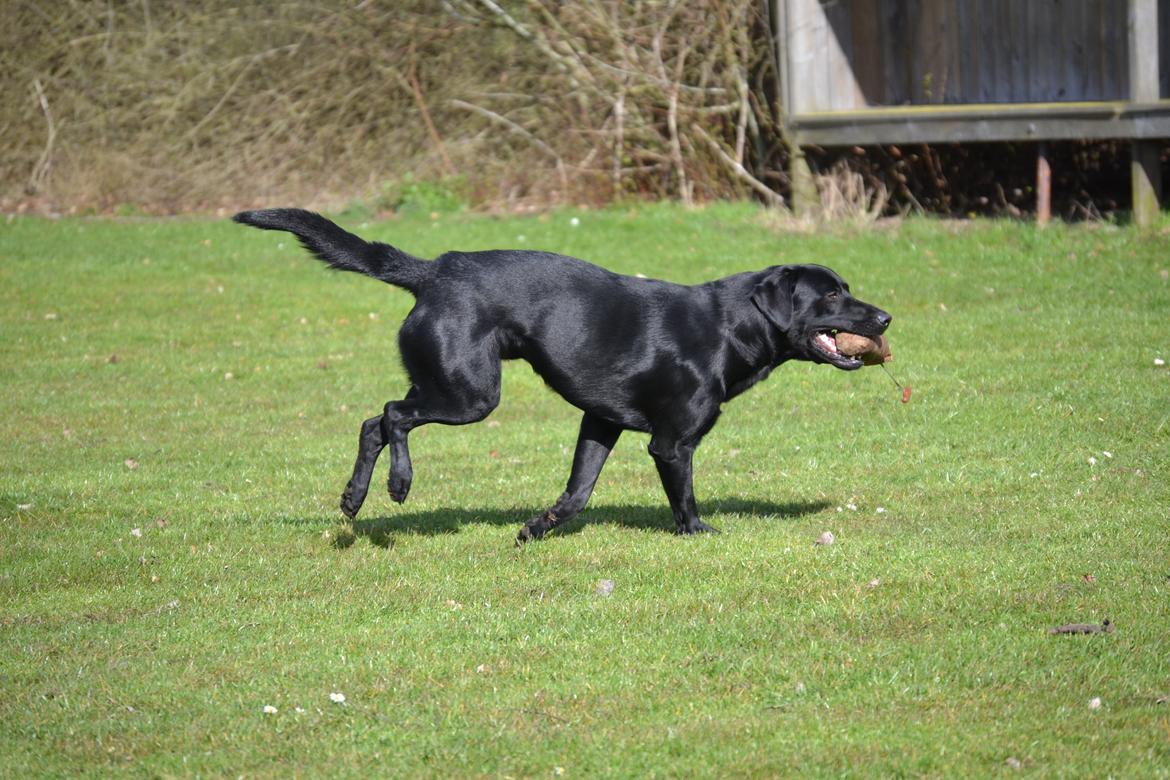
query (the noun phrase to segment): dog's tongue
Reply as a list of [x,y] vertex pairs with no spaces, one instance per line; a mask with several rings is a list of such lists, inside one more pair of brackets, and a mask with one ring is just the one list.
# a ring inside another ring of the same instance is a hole
[[814,339],[819,346],[826,351],[832,354],[840,354],[836,340],[830,333],[818,333]]

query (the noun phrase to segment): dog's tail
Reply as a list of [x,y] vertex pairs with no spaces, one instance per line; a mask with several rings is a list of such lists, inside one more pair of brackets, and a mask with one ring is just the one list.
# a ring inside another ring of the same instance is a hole
[[431,274],[431,264],[384,243],[367,241],[344,230],[321,215],[301,209],[266,209],[240,212],[232,218],[236,222],[268,230],[283,230],[296,235],[304,247],[332,268],[361,273],[416,293]]

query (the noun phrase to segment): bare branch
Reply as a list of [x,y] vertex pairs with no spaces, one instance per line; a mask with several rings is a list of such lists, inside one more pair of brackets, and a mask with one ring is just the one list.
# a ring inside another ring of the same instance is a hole
[[33,80],[33,87],[38,104],[44,115],[47,126],[47,137],[45,145],[38,160],[33,169],[26,187],[26,192],[31,195],[37,194],[43,186],[52,167],[52,154],[57,132],[49,107],[48,101],[39,78]]
[[717,141],[696,124],[691,127],[698,136],[704,140],[722,162],[730,168],[734,174],[762,196],[772,206],[783,207],[783,198],[749,173],[744,166],[722,148]]

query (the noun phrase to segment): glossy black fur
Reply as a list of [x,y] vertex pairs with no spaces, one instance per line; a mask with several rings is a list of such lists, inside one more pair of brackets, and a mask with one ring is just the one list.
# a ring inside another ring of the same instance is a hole
[[294,208],[243,212],[233,219],[255,227],[292,232],[315,255],[335,268],[360,272],[412,291],[418,300],[399,331],[400,355],[412,383],[407,395],[362,424],[356,463],[340,504],[345,515],[355,517],[365,498],[376,460],[386,446],[391,450],[388,490],[395,501],[405,501],[413,479],[407,439],[410,430],[426,423],[464,424],[483,420],[499,403],[502,359],[524,358],[559,395],[584,412],[567,489],[551,508],[523,524],[517,540],[535,539],[579,513],[588,501],[603,464],[623,429],[650,432],[650,448],[680,534],[715,530],[700,521],[692,488],[692,455],[717,420],[721,405],[766,377],[778,364],[794,359],[827,363],[851,371],[862,363],[822,351],[812,342],[816,333],[837,330],[877,336],[889,326],[890,315],[851,296],[845,282],[830,269],[814,265],[776,266],[693,286],[619,275],[578,259],[542,252],[510,250],[446,253],[432,261],[420,260],[390,246],[362,240],[316,214]]

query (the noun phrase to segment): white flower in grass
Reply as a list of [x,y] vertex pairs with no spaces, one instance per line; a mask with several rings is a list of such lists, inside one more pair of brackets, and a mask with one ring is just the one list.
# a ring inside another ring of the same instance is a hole
[[142,537],[142,528],[133,528],[130,532],[131,535],[135,537]]
[[272,715],[277,714],[278,710],[275,706],[269,705],[265,705],[262,710],[264,714]]
[[1100,709],[1102,705],[1102,701],[1100,697],[1095,697],[1090,700],[1088,705],[1091,710],[1095,710]]
[[346,701],[346,697],[343,693],[339,692],[331,692],[329,695],[330,701],[337,704],[344,704]]

